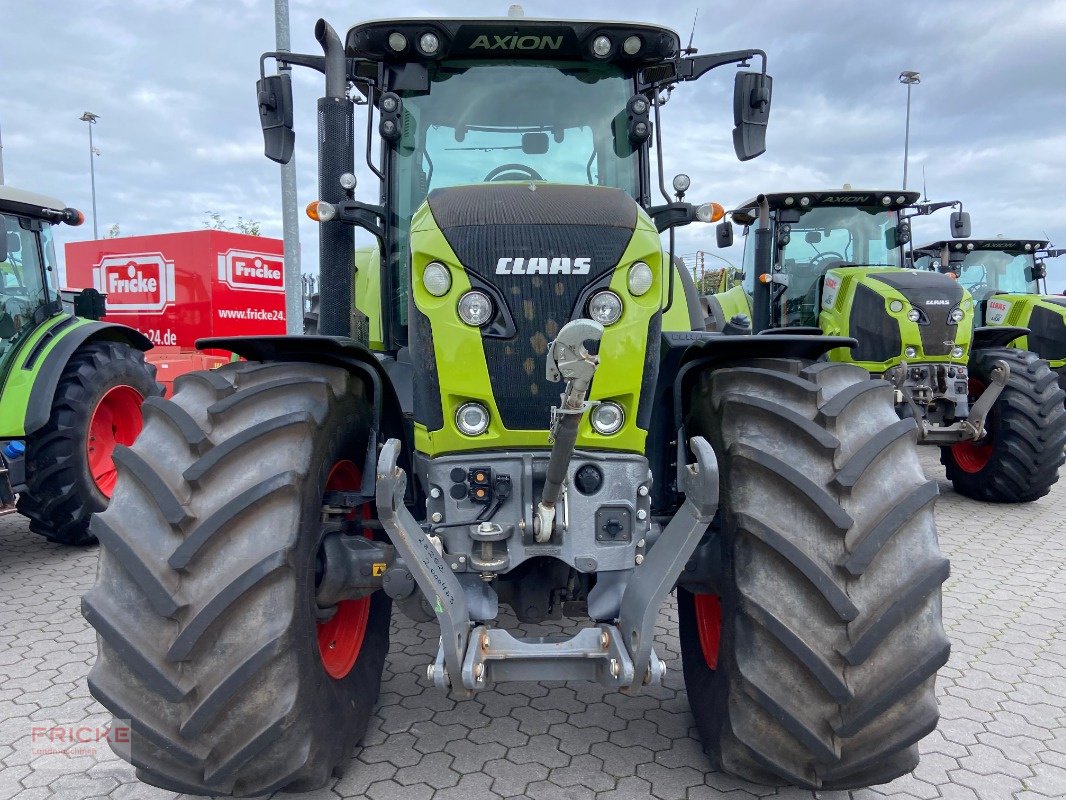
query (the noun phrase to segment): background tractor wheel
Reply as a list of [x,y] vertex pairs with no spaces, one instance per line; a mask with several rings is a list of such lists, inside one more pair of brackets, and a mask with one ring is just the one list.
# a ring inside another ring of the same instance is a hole
[[991,369],[996,361],[1003,360],[1010,366],[1011,376],[985,422],[987,436],[981,442],[966,442],[942,448],[941,457],[947,476],[959,494],[982,501],[1012,503],[1033,501],[1047,494],[1058,479],[1058,469],[1063,464],[1066,441],[1066,391],[1059,387],[1058,377],[1045,361],[1032,352],[1011,348],[994,348],[973,352],[969,369],[971,397],[977,397],[989,385]]
[[949,644],[941,622],[941,585],[948,575],[948,563],[939,552],[933,515],[937,484],[925,479],[917,458],[915,421],[896,417],[890,386],[847,364],[767,360],[709,372],[695,390],[687,432],[706,436],[715,448],[722,474],[720,513],[723,577],[716,595],[678,591],[682,658],[687,693],[702,739],[725,771],[758,783],[795,785],[811,789],[843,789],[884,783],[912,770],[918,762],[917,742],[936,726],[935,673],[948,659]]
[[141,405],[146,397],[162,395],[162,386],[155,381],[155,367],[146,363],[143,352],[124,343],[101,341],[79,346],[61,374],[48,423],[27,438],[26,467],[26,491],[20,493],[17,510],[30,519],[30,530],[62,545],[89,545],[97,541],[89,531],[89,516],[105,509],[117,479],[111,454],[117,445],[131,445],[142,428]]
[[132,751],[118,754],[135,764],[141,781],[178,792],[238,796],[317,789],[348,762],[365,729],[377,698],[387,646],[391,601],[382,593],[340,604],[329,620],[316,615],[315,586],[324,490],[357,488],[366,451],[370,414],[361,383],[343,369],[300,363],[242,363],[179,377],[173,400],[147,400],[144,430],[132,448],[115,453],[120,473],[112,505],[92,522],[102,547],[98,583],[83,599],[83,614],[98,632],[99,655],[89,677],[90,690],[117,718],[132,720]]

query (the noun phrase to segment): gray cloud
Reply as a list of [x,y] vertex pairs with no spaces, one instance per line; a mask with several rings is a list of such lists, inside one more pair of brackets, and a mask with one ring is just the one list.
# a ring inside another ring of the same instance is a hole
[[[677,91],[664,111],[666,177],[683,170],[693,177],[692,197],[734,205],[760,191],[840,186],[895,188],[901,183],[905,89],[895,81],[900,69],[919,69],[923,80],[913,93],[911,188],[920,188],[924,165],[931,199],[962,199],[973,215],[975,235],[1045,236],[1066,245],[1066,222],[1060,206],[1066,175],[1066,96],[1061,81],[1066,69],[1066,3],[1024,2],[771,3],[765,0],[739,5],[703,5],[694,40],[702,52],[760,46],[768,52],[776,90],[766,156],[749,163],[736,163],[730,142],[732,77],[727,67]],[[254,94],[260,52],[274,48],[273,5],[269,0],[217,3],[199,0],[104,1],[5,4],[0,64],[6,81],[0,112],[7,182],[62,197],[70,204],[89,210],[88,143],[82,111],[96,111],[97,187],[101,236],[113,222],[127,235],[198,228],[206,210],[260,220],[267,235],[281,234],[278,169],[261,157]],[[315,99],[320,92],[319,75],[295,72],[300,206],[315,197]],[[293,50],[319,52],[311,32],[319,15],[341,30],[356,22],[350,3],[291,0]],[[581,10],[584,17],[652,19],[688,33],[696,3],[656,7],[627,0]],[[407,4],[403,16],[495,15],[507,12],[504,1]],[[677,250],[684,253],[714,249],[713,229],[694,225],[679,232]],[[948,230],[946,212],[916,223],[916,240],[939,238]],[[572,16],[572,2],[525,3],[528,16]],[[300,227],[306,269],[317,263],[317,231],[307,220]],[[1051,263],[1050,289],[1066,289],[1066,257]],[[360,169],[361,195],[372,198],[377,190],[365,165]],[[64,229],[64,240],[83,238],[92,229]]]

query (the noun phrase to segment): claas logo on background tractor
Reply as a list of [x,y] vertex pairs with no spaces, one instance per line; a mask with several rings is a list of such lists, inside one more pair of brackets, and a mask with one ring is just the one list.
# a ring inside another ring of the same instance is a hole
[[1006,317],[1011,307],[1011,303],[995,299],[989,299],[986,309],[986,323],[996,325],[1003,324]]
[[131,312],[159,312],[173,302],[175,297],[175,282],[174,261],[168,261],[161,253],[145,254],[122,254],[105,256],[93,269],[93,283],[96,290],[106,295],[108,311],[116,313]]
[[218,254],[218,277],[221,282],[235,289],[284,292],[284,260],[282,256],[264,253],[236,250],[231,250]]

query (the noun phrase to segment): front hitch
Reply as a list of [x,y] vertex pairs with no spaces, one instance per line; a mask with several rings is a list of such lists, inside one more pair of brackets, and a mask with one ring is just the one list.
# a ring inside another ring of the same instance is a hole
[[603,326],[590,319],[576,319],[565,324],[548,349],[546,369],[547,378],[552,381],[567,380],[560,407],[553,407],[551,431],[553,442],[540,502],[536,508],[533,523],[535,540],[539,543],[549,542],[555,523],[555,506],[559,499],[575,447],[581,418],[590,405],[586,399],[599,361],[596,356],[588,352],[584,345],[586,341],[599,342],[603,334]]
[[997,360],[992,367],[989,384],[981,395],[972,405],[966,419],[947,426],[934,426],[924,419],[920,420],[919,444],[954,444],[966,441],[978,441],[986,435],[985,424],[987,416],[1009,381],[1011,372],[1009,364],[1002,360]]

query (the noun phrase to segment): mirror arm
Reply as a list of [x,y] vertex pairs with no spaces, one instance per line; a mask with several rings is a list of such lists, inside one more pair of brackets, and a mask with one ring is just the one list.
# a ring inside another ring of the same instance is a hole
[[282,51],[264,52],[260,58],[260,74],[261,78],[266,76],[265,69],[265,61],[270,58],[276,59],[278,69],[286,68],[292,65],[308,67],[324,74],[325,70],[325,57],[317,55],[298,54]]
[[660,232],[689,224],[697,220],[696,207],[692,204],[684,202],[674,202],[667,204],[648,207],[647,212]]
[[766,75],[767,57],[764,51],[757,49],[749,49],[681,58],[678,68],[678,78],[682,81],[690,81],[698,79],[707,72],[725,64],[735,63],[739,66],[747,66],[751,58],[758,57],[762,60],[762,74]]
[[962,211],[962,201],[951,201],[919,204],[913,205],[913,214],[901,214],[901,219],[908,219],[913,217],[930,215],[938,210],[949,207],[957,207],[959,211]]
[[347,224],[364,229],[376,237],[383,246],[385,238],[385,225],[386,211],[384,206],[368,204],[353,200],[349,200],[336,204],[337,214],[335,220]]

